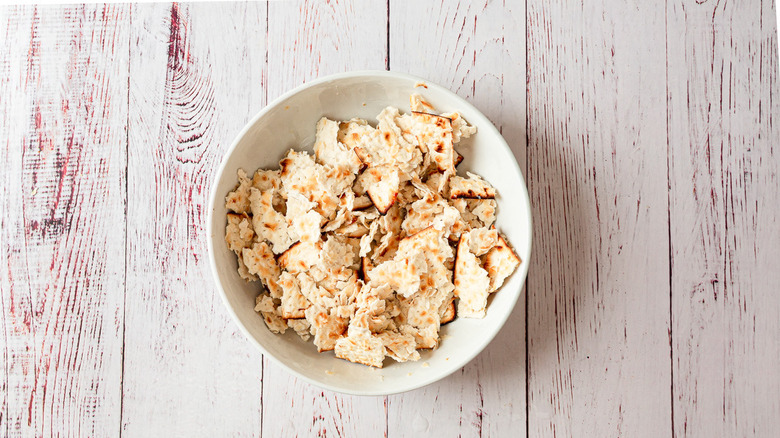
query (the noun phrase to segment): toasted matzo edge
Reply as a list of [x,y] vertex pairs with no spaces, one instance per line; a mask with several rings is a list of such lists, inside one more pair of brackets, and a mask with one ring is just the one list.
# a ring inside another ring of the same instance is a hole
[[456,151],[454,151],[455,155],[455,165],[456,167],[459,166],[464,159],[464,156]]
[[480,200],[458,199],[448,199],[448,203],[460,212],[462,221],[470,228],[479,228],[485,226],[483,221],[482,221],[473,213],[469,203],[472,202],[495,202],[495,200]]
[[495,199],[496,191],[492,186],[479,176],[473,173],[467,172],[469,178],[465,178],[454,175],[449,179],[450,189],[450,199],[466,198],[469,199]]
[[398,195],[400,181],[397,169],[388,165],[383,165],[366,169],[363,174],[368,173],[370,176],[369,181],[372,183],[367,187],[366,191],[372,202],[380,213],[385,214],[395,202]]
[[352,210],[357,211],[364,210],[370,208],[373,204],[369,196],[365,195],[356,196],[354,201]]
[[437,166],[438,170],[445,172],[449,171],[451,175],[455,175],[455,156],[452,127],[452,123],[451,119],[441,116],[424,112],[413,111],[414,117],[427,128],[423,133],[417,133],[418,143],[426,148],[428,153]]
[[416,233],[403,238],[399,244],[399,249],[403,248],[407,248],[409,246],[415,246],[419,244],[418,242],[428,240],[434,239],[438,237],[439,231],[432,226],[429,226]]
[[[282,269],[295,273],[305,271],[318,262],[320,258],[319,253],[322,247],[321,242],[313,243],[297,242],[279,256],[277,262]],[[316,263],[311,263],[313,261]]]
[[507,277],[513,273],[516,268],[520,265],[522,261],[514,252],[503,237],[499,234],[499,243],[489,251],[485,257],[484,269],[487,271],[490,279],[490,287],[489,291],[493,292],[500,288]]
[[362,280],[367,283],[370,281],[370,272],[374,267],[369,257],[361,257],[361,267],[359,273]]
[[456,308],[454,296],[449,302],[444,311],[441,315],[441,320],[440,325],[444,325],[451,322],[455,319],[456,315]]

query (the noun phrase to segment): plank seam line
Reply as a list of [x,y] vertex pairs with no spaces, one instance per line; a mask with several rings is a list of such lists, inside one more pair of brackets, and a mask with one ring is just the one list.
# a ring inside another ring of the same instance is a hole
[[387,14],[386,37],[386,63],[385,67],[388,72],[390,69],[390,0],[387,0]]
[[123,316],[122,321],[122,342],[119,390],[120,394],[119,436],[121,438],[123,433],[124,395],[125,357],[126,339],[126,308],[127,286],[127,269],[129,262],[128,240],[129,216],[128,212],[129,210],[129,164],[130,100],[130,86],[132,33],[132,17],[133,5],[130,3],[128,13],[128,34],[127,69],[126,110],[125,139],[125,191],[124,195],[125,209],[125,256],[123,284],[122,311]]
[[[526,276],[525,309],[525,390],[526,418],[525,437],[528,438],[530,431],[530,396],[529,398],[530,385],[529,376],[530,378],[529,335],[529,323],[528,325],[530,284],[531,277],[530,273]],[[529,187],[531,182],[529,175],[530,164],[529,163],[530,137],[529,133],[530,125],[529,115],[530,99],[530,85],[528,71],[529,58],[528,51],[528,26],[529,21],[528,12],[528,0],[525,0],[525,24],[526,28],[525,33],[525,52],[526,100],[526,148],[525,152],[526,156],[525,176]]]
[[666,123],[667,169],[667,227],[668,261],[669,291],[669,323],[668,334],[670,365],[670,409],[671,437],[675,438],[674,403],[674,347],[672,334],[674,317],[673,310],[673,255],[671,239],[671,181],[670,162],[671,158],[670,145],[670,130],[669,125],[670,121],[669,106],[669,55],[668,38],[669,34],[668,27],[668,0],[664,3],[665,35],[665,59],[666,63],[665,76]]

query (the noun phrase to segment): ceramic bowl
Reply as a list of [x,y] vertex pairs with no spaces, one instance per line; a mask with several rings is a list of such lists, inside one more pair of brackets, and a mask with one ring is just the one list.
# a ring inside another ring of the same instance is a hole
[[[339,392],[358,395],[385,395],[407,391],[438,381],[464,366],[484,349],[496,335],[512,312],[526,278],[531,245],[531,212],[524,179],[510,148],[492,123],[472,105],[452,92],[423,79],[393,72],[368,71],[333,75],[309,82],[281,96],[257,114],[238,135],[227,152],[216,174],[211,191],[207,228],[210,260],[214,277],[228,310],[247,337],[268,357],[295,375],[317,386]],[[236,170],[243,168],[250,174],[258,168],[275,168],[288,149],[312,151],[316,123],[323,116],[344,121],[358,116],[376,124],[375,118],[385,106],[394,106],[408,113],[409,94],[421,93],[440,112],[457,111],[471,124],[479,128],[476,135],[461,142],[456,148],[465,158],[458,168],[459,175],[468,170],[483,176],[499,191],[496,227],[505,235],[523,262],[498,292],[491,295],[485,319],[459,318],[441,328],[441,344],[436,350],[421,350],[421,360],[414,362],[398,363],[388,358],[382,370],[337,359],[333,352],[318,353],[312,342],[304,342],[291,330],[284,335],[270,333],[261,316],[253,310],[260,283],[247,283],[238,276],[236,257],[225,244],[226,211],[223,199],[237,184]],[[416,86],[422,81],[428,88]]]

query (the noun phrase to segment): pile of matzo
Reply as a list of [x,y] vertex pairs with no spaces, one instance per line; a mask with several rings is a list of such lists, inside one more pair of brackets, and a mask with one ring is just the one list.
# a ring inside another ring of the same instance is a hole
[[291,150],[280,163],[280,170],[257,170],[251,179],[242,169],[238,171],[239,186],[226,197],[227,216],[226,243],[238,255],[238,273],[248,281],[261,281],[265,288],[257,297],[255,310],[261,314],[270,330],[280,334],[291,328],[306,341],[313,335],[318,352],[334,350],[337,357],[380,368],[387,355],[398,361],[419,360],[418,349],[438,346],[440,326],[458,317],[483,318],[488,299],[521,262],[493,225],[496,213],[495,189],[476,174],[456,175],[456,167],[462,159],[453,146],[476,132],[458,113],[435,115],[433,107],[417,95],[412,95],[410,115],[389,106],[378,115],[376,128],[361,119],[340,122],[322,118],[316,126],[315,155]]

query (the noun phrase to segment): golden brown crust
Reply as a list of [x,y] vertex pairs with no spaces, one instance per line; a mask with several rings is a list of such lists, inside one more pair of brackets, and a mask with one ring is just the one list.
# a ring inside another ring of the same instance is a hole
[[441,325],[444,325],[454,320],[456,316],[456,309],[454,296],[450,301],[450,302],[441,318]]

